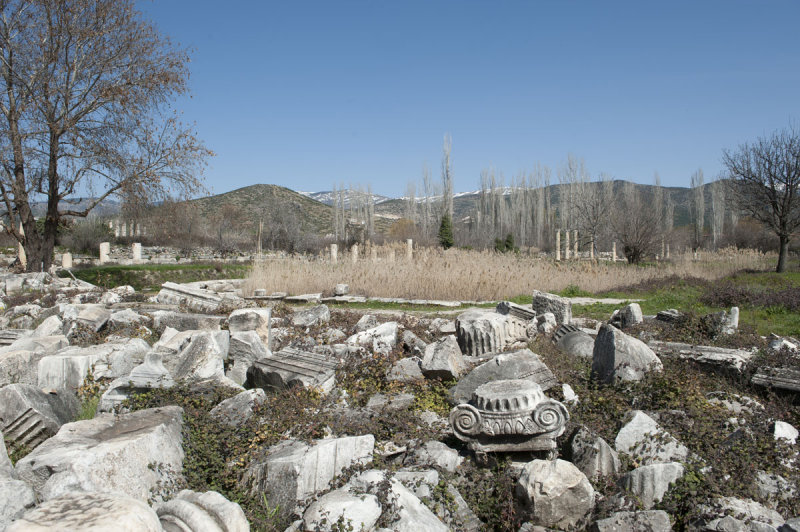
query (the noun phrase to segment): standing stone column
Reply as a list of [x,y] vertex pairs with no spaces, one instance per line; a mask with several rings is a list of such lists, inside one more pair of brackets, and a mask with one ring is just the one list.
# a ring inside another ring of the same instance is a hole
[[142,259],[142,248],[141,243],[132,243],[132,255],[133,261],[141,261]]
[[338,258],[338,248],[337,244],[330,244],[330,254],[331,262],[336,265]]
[[556,235],[556,261],[560,261],[561,259],[561,235],[560,230],[557,230]]
[[413,260],[413,240],[411,239],[407,239],[406,244],[406,258],[409,262]]
[[594,254],[594,242],[593,239],[590,243],[590,259],[593,261],[595,257]]
[[670,245],[668,244],[666,244],[666,258],[669,259],[670,257]]
[[377,263],[378,259],[377,252],[377,248],[373,247],[372,246],[370,251],[371,253],[371,260],[373,263]]
[[358,260],[358,254],[359,250],[358,248],[358,244],[353,244],[352,248],[351,249],[351,259],[353,264],[356,264]]
[[127,237],[127,222],[123,222],[121,225],[121,237]]
[[99,246],[99,251],[100,257],[99,261],[101,265],[102,264],[110,261],[110,257],[109,259],[110,251],[110,242],[102,242]]
[[66,252],[62,254],[62,269],[71,269],[73,266],[73,258],[71,253],[67,252]]
[[613,242],[612,245],[612,261],[615,262],[616,262],[617,258],[616,251],[616,242]]
[[[18,244],[18,258],[21,265],[23,269],[27,269],[27,258],[25,250],[23,245],[20,241]],[[19,231],[23,238],[25,234],[22,222],[20,222]]]
[[578,259],[579,244],[578,237],[578,232],[576,229],[573,234],[574,240],[574,251],[573,258]]
[[113,221],[114,234],[115,238],[119,238],[120,236],[120,224],[118,220]]
[[565,234],[565,260],[569,260],[570,258],[570,231],[566,229]]
[[666,257],[665,252],[665,241],[663,236],[662,235],[661,242],[661,255],[660,255],[662,260]]

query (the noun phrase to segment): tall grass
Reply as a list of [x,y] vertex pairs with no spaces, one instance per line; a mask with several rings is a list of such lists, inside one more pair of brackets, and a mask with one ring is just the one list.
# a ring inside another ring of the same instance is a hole
[[[537,255],[521,254],[500,254],[493,252],[430,248],[414,250],[414,261],[407,261],[401,247],[378,247],[375,261],[370,249],[354,263],[349,254],[340,255],[337,265],[325,258],[291,257],[263,260],[254,265],[253,272],[243,288],[250,295],[255,288],[265,288],[268,292],[283,291],[293,294],[328,292],[338,283],[348,283],[351,293],[375,297],[393,297],[456,300],[500,300],[531,293],[534,289],[556,292],[572,285],[589,292],[596,293],[655,279],[672,276],[716,279],[743,269],[761,269],[773,266],[776,257],[751,250],[726,249],[715,253],[703,253],[700,260],[694,260],[690,254],[673,257],[670,261],[640,266],[634,266],[619,262],[564,261],[559,263]],[[391,250],[397,258],[390,260]]]

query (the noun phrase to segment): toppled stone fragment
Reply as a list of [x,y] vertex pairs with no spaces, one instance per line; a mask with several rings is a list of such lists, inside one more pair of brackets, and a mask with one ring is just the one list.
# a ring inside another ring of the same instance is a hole
[[372,460],[375,439],[372,435],[317,440],[309,444],[297,441],[285,441],[271,448],[263,458],[252,461],[244,475],[243,484],[254,494],[268,493],[271,506],[279,505],[284,508],[291,508],[308,497],[328,488],[332,480],[346,468],[359,464],[369,464]]
[[23,448],[32,449],[57,432],[60,426],[72,420],[76,417],[80,407],[77,398],[71,393],[46,393],[36,386],[25,384],[11,384],[0,389],[0,427],[14,449]]
[[642,379],[646,373],[654,371],[660,372],[663,368],[661,361],[649,347],[641,341],[627,335],[618,329],[605,323],[600,329],[594,345],[592,367],[592,375],[602,382],[609,383],[617,381],[637,381]]
[[158,505],[156,511],[164,532],[249,532],[250,528],[246,517],[239,504],[230,501],[216,491],[210,491],[201,493],[190,490],[182,490],[176,497],[169,501]]
[[271,309],[260,309],[239,309],[230,314],[228,319],[229,329],[232,334],[239,332],[254,331],[261,339],[267,349],[269,349],[270,343],[271,315]]
[[63,495],[45,502],[27,513],[8,528],[7,532],[28,532],[71,531],[89,530],[93,531],[112,530],[120,532],[163,532],[157,514],[145,502],[127,496],[102,492],[78,492]]
[[394,364],[387,374],[387,381],[408,382],[413,382],[424,378],[420,365],[421,365],[421,361],[419,357],[413,356],[411,357],[401,359],[394,363]]
[[671,485],[684,475],[684,466],[674,461],[666,463],[654,463],[639,467],[625,474],[620,480],[620,487],[630,492],[636,496],[644,509],[651,509],[656,503],[661,501]]
[[595,338],[577,327],[572,325],[563,325],[556,330],[553,338],[559,348],[568,354],[582,358],[592,358],[593,354]]
[[247,372],[246,388],[258,387],[270,391],[280,391],[294,386],[317,387],[326,393],[334,387],[336,362],[324,355],[291,348],[285,348],[271,356],[254,362]]
[[248,331],[232,332],[231,335],[228,355],[229,361],[233,361],[225,375],[239,385],[245,383],[247,371],[253,362],[269,357],[270,353],[267,348],[263,340],[255,330],[249,330]]
[[298,311],[294,313],[291,319],[291,322],[294,327],[310,327],[318,324],[330,322],[330,309],[325,305],[319,305],[311,308]]
[[80,491],[124,494],[141,500],[147,500],[160,484],[175,482],[181,473],[184,455],[182,447],[182,408],[173,406],[143,410],[124,415],[101,414],[91,420],[74,422],[63,425],[57,434],[43,443],[17,463],[16,470],[22,480],[29,482],[43,501]]
[[371,349],[375,353],[388,353],[396,346],[399,327],[397,322],[391,321],[355,334],[347,339],[346,343],[349,345],[357,345]]
[[217,294],[211,291],[171,282],[165,282],[156,297],[156,299],[159,303],[183,306],[191,311],[200,312],[214,312],[218,310],[223,302],[223,298]]
[[171,388],[174,384],[174,380],[162,363],[162,354],[152,351],[146,355],[143,363],[133,369],[129,375],[114,380],[108,387],[107,391],[102,395],[97,409],[102,412],[109,412],[135,393],[143,393],[155,388]]
[[235,396],[222,401],[211,410],[210,414],[222,422],[231,426],[237,426],[245,422],[252,416],[254,408],[266,401],[266,393],[260,388],[249,390],[241,392]]
[[590,479],[618,474],[620,468],[620,460],[617,452],[599,436],[585,427],[581,426],[573,433],[568,442],[569,460]]
[[638,303],[631,303],[621,309],[619,313],[621,328],[625,329],[639,324],[643,322],[643,316],[641,308]]
[[421,364],[421,369],[424,376],[430,379],[434,379],[438,378],[444,380],[456,379],[465,373],[467,367],[455,336],[449,335],[434,343],[428,344],[425,350],[425,354]]
[[534,460],[525,465],[516,487],[516,491],[521,500],[528,515],[534,523],[551,528],[568,529],[574,526],[594,509],[595,492],[586,476],[570,462],[559,460]]
[[599,520],[592,524],[589,530],[592,532],[619,532],[628,530],[632,531],[637,530],[652,532],[672,532],[672,527],[670,521],[669,514],[662,510],[649,510],[645,511],[638,511],[616,512],[607,518]]
[[633,411],[631,420],[621,428],[615,440],[616,451],[628,454],[643,464],[683,461],[688,457],[688,449],[661,427],[650,416],[639,410]]
[[468,443],[470,448],[477,452],[547,451],[550,458],[556,458],[556,438],[562,434],[569,419],[569,415],[564,405],[559,402],[545,397],[540,386],[535,382],[517,379],[492,381],[481,385],[474,392],[469,402],[460,404],[451,411],[450,420],[455,436]]
[[157,311],[152,313],[154,329],[160,331],[167,328],[171,328],[178,331],[201,330],[219,330],[224,317],[205,314],[182,313],[173,311]]
[[476,310],[470,310],[459,315],[456,320],[456,330],[459,347],[464,354],[470,356],[480,356],[490,353],[494,353],[502,351],[516,342],[528,340],[526,322],[511,315],[505,315],[490,311]]
[[570,324],[572,319],[572,308],[571,303],[568,299],[549,293],[533,290],[532,310],[538,315],[536,316],[549,312],[554,315],[558,324]]
[[537,383],[546,391],[558,382],[550,370],[541,360],[538,356],[528,349],[523,349],[513,352],[500,354],[470,371],[467,375],[461,378],[455,387],[451,389],[449,396],[450,403],[454,405],[468,402],[477,388],[484,383],[499,380],[522,379]]

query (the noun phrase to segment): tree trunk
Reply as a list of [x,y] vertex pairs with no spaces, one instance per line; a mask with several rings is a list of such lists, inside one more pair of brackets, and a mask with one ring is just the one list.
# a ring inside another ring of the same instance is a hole
[[786,270],[786,265],[788,256],[789,244],[789,236],[779,235],[780,244],[779,245],[779,255],[777,267],[775,272],[781,273]]

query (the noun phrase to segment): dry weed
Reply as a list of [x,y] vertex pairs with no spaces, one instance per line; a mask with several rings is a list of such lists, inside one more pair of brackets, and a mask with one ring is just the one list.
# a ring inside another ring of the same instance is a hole
[[294,294],[328,292],[338,283],[348,283],[351,293],[375,297],[392,297],[475,301],[500,300],[531,293],[534,289],[556,292],[572,285],[589,292],[597,293],[669,276],[694,277],[713,280],[743,269],[764,269],[774,264],[775,257],[751,250],[726,249],[714,253],[704,252],[697,261],[689,254],[674,257],[669,261],[643,266],[633,266],[622,262],[556,261],[531,254],[500,254],[496,252],[430,248],[415,249],[413,261],[406,260],[404,248],[400,246],[382,246],[367,250],[353,263],[350,253],[341,253],[335,265],[326,257],[310,258],[301,256],[265,259],[254,265],[253,271],[244,288],[247,295],[257,288],[264,288],[269,292],[285,291]]

